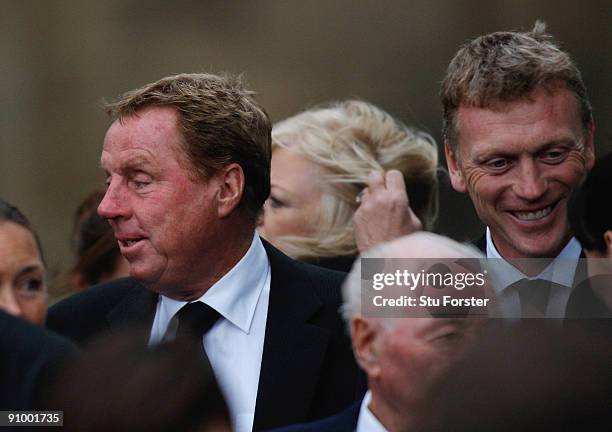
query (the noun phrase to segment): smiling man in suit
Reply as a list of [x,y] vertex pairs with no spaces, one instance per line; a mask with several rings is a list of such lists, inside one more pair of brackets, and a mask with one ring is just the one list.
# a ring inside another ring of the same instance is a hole
[[183,74],[162,79],[126,94],[107,107],[113,121],[104,140],[101,164],[107,175],[107,191],[97,211],[110,222],[123,256],[129,261],[131,277],[96,287],[57,304],[49,313],[48,326],[82,343],[101,333],[120,331],[128,326],[141,326],[148,330],[148,345],[190,334],[203,346],[228,403],[236,431],[257,430],[320,417],[337,411],[358,396],[357,369],[337,310],[340,303],[339,288],[343,275],[293,261],[260,239],[255,230],[256,220],[270,189],[270,122],[266,113],[237,78],[207,74]]
[[489,258],[498,258],[498,300],[503,316],[563,317],[576,275],[576,263],[581,253],[580,245],[571,235],[567,219],[566,204],[572,190],[592,167],[594,159],[594,125],[586,90],[580,72],[566,53],[559,48],[545,31],[545,24],[537,22],[532,32],[497,32],[478,37],[461,47],[450,63],[441,88],[441,95],[444,111],[444,129],[445,153],[453,188],[459,192],[469,194],[480,220],[487,226],[485,235],[477,244]]

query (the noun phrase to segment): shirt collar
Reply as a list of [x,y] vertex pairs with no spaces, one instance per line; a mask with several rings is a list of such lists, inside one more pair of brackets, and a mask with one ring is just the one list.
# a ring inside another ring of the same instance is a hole
[[[544,279],[569,288],[573,285],[576,270],[576,266],[581,253],[581,246],[573,236],[555,259],[538,275],[533,277],[528,277],[516,268],[503,259],[494,245],[489,227],[486,227],[486,249],[487,259],[496,259],[495,263],[499,262],[500,271],[495,273],[493,276],[498,283],[493,283],[494,291],[499,292],[522,279]],[[568,265],[571,261],[572,265]]]
[[[193,301],[200,301],[210,306],[220,313],[224,318],[239,328],[245,333],[249,333],[258,301],[264,288],[266,279],[270,270],[268,258],[259,235],[255,232],[251,245],[246,253],[237,264],[199,298]],[[183,305],[189,302],[175,300],[161,295],[161,306],[169,317],[173,317]]]
[[387,430],[374,415],[369,409],[369,405],[371,401],[371,393],[368,389],[361,403],[357,425],[356,432],[387,432]]

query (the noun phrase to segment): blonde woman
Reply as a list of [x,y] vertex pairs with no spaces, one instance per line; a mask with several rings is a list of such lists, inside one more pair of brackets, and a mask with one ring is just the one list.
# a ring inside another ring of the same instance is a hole
[[352,100],[302,112],[275,125],[272,132],[272,147],[271,194],[259,226],[260,233],[269,241],[294,258],[346,271],[359,251],[376,243],[420,228],[431,229],[437,210],[437,182],[438,156],[435,141],[427,134],[406,126],[381,109],[367,102]]

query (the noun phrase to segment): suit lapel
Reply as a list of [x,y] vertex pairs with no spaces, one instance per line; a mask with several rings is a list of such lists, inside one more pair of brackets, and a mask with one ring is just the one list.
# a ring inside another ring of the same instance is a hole
[[122,332],[127,328],[135,328],[145,331],[149,334],[155,313],[158,298],[158,294],[151,291],[134,281],[130,279],[131,285],[124,298],[107,314],[107,319],[111,332],[116,333]]
[[329,335],[327,330],[307,322],[320,309],[321,303],[315,294],[310,281],[300,276],[300,270],[295,268],[297,264],[263,241],[271,264],[271,285],[265,337],[256,406],[254,430],[266,429],[273,425],[293,422],[297,419],[307,419],[311,403],[327,348]]

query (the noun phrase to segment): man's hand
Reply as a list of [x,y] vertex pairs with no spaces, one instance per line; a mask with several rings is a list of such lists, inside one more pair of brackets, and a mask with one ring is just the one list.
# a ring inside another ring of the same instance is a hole
[[369,176],[368,185],[357,198],[360,204],[353,217],[354,236],[358,250],[362,252],[377,244],[403,236],[422,229],[422,223],[409,206],[409,201],[403,177],[399,170],[389,170],[384,177],[381,171],[373,171]]

